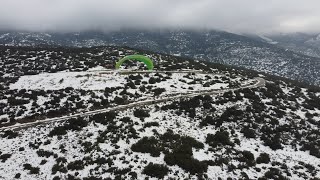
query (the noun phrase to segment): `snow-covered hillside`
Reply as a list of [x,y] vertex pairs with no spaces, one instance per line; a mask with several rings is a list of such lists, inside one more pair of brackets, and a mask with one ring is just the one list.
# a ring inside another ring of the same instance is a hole
[[[117,47],[103,47],[105,48],[62,49],[37,49],[11,48],[0,51],[2,55],[10,58],[1,58],[0,99],[0,128],[33,122],[33,126],[0,131],[0,179],[147,179],[228,179],[312,179],[320,178],[320,103],[320,88],[300,85],[292,81],[251,71],[235,69],[221,65],[190,60],[172,56]],[[124,65],[125,70],[115,71],[107,69],[121,56],[135,53],[146,54],[155,61],[155,72],[143,72],[143,65],[129,62]],[[49,118],[64,116],[62,121],[40,122]],[[261,77],[267,81],[258,87],[256,77]],[[169,99],[177,93],[189,95]],[[117,110],[99,111],[119,106]],[[24,58],[19,61],[8,54]],[[153,103],[139,103],[150,99]],[[218,92],[204,95],[200,92]],[[134,104],[129,108],[123,108],[128,104]],[[89,111],[101,113],[84,114]],[[43,57],[49,57],[44,62]]]
[[[134,48],[144,49],[162,53],[197,59],[255,70],[304,82],[315,85],[320,85],[320,56],[308,56],[310,55],[320,53],[317,45],[312,50],[306,43],[304,48],[297,51],[293,48],[282,46],[282,39],[267,36],[263,36],[264,39],[257,40],[239,35],[221,31],[206,31],[200,32],[183,30],[154,32],[152,31],[125,31],[103,33],[95,32],[71,33],[30,33],[8,32],[0,32],[4,36],[0,40],[0,44],[13,46],[12,45],[39,46],[43,45],[56,46],[86,47],[111,45],[124,46],[128,46]],[[275,42],[280,42],[276,46]]]
[[290,34],[280,33],[282,34],[278,34],[268,35],[269,38],[274,40],[278,42],[277,45],[286,49],[309,56],[320,58],[320,35],[318,34],[295,33],[288,33]]
[[[108,88],[126,85],[127,80],[125,79],[129,76],[120,74],[121,71],[116,71],[108,70],[110,71],[82,72],[68,72],[48,73],[44,73],[36,75],[28,75],[20,77],[18,81],[9,85],[10,89],[15,89],[22,90],[20,89],[33,90],[41,89],[46,90],[55,90],[64,89],[68,87],[71,87],[75,89],[94,90],[104,90],[107,86]],[[229,79],[227,82],[220,80],[225,75],[217,74],[204,74],[194,73],[192,76],[192,71],[190,71],[189,76],[187,72],[179,73],[173,73],[168,80],[157,83],[155,86],[159,88],[166,87],[167,93],[178,92],[184,93],[193,90],[195,91],[200,90],[207,90],[227,88],[229,85]],[[194,79],[197,79],[198,81],[202,81],[202,83],[210,83],[211,79],[216,79],[217,83],[211,85],[203,88],[203,84],[198,83],[194,83]],[[146,82],[150,80],[150,77],[154,77],[157,72],[151,73],[146,72],[148,75],[142,77],[141,81],[145,81]],[[241,82],[241,76],[230,81],[233,83],[237,83]],[[242,80],[242,84],[248,84],[251,82]],[[184,77],[188,77],[185,81],[180,79]],[[137,75],[138,73],[135,74],[133,70],[132,74]]]

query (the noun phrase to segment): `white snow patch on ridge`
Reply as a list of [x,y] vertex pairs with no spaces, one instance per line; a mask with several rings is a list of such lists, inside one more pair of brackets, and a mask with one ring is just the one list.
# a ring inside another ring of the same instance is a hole
[[46,73],[35,75],[22,76],[16,83],[10,85],[10,89],[35,89],[54,90],[63,89],[69,87],[76,89],[95,90],[101,90],[107,87],[112,87],[119,86],[125,82],[125,78],[120,78],[117,75],[101,76],[97,73],[91,72],[61,72],[57,73]]
[[[18,89],[35,90],[39,89],[48,90],[57,90],[66,88],[71,87],[75,89],[94,90],[103,90],[107,87],[115,87],[124,86],[127,82],[126,78],[130,75],[123,75],[110,71],[107,72],[98,67],[95,69],[90,69],[90,71],[84,72],[68,72],[48,73],[44,73],[36,75],[28,75],[20,77],[18,81],[10,85],[10,89]],[[229,84],[221,81],[211,85],[205,88],[202,83],[189,83],[197,79],[202,79],[202,82],[207,82],[215,79],[215,77],[221,80],[222,76],[220,75],[210,74],[206,75],[202,74],[189,75],[193,77],[190,79],[185,78],[186,73],[173,73],[170,79],[152,84],[156,87],[160,88],[164,88],[167,90],[162,94],[181,93],[185,93],[194,91],[219,89],[224,88],[228,88]],[[146,78],[145,74],[140,74],[143,78],[142,81],[148,82],[151,76],[157,78],[156,73],[151,73]],[[252,81],[243,81],[241,85],[246,85]],[[210,76],[212,79],[206,79],[206,76]],[[100,72],[105,72],[101,75]]]
[[265,36],[261,35],[258,36],[270,44],[278,44],[278,42],[274,41],[271,39]]

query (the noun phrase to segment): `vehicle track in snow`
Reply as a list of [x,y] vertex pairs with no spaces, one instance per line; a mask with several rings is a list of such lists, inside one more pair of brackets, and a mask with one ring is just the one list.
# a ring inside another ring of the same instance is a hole
[[[118,106],[95,110],[84,112],[80,112],[75,114],[62,116],[61,117],[49,118],[26,123],[17,123],[13,125],[1,127],[0,131],[11,130],[21,129],[30,127],[49,123],[54,122],[65,121],[71,119],[71,118],[84,117],[111,111],[117,111],[147,105],[151,105],[183,98],[189,98],[201,95],[217,95],[222,94],[229,91],[233,91],[241,89],[252,88],[265,87],[265,80],[262,78],[256,77],[258,78],[254,78],[256,84],[251,84],[243,86],[236,88],[218,89],[206,90],[190,91],[186,93],[180,93],[168,94],[169,97],[165,97],[158,99],[149,99],[131,103],[123,105],[118,105]],[[185,73],[208,74],[213,74],[209,73],[195,70],[196,71],[121,71],[117,72],[111,71],[97,71],[97,73],[104,74],[118,73],[125,74],[148,73]],[[214,74],[217,75],[222,75],[220,74]]]

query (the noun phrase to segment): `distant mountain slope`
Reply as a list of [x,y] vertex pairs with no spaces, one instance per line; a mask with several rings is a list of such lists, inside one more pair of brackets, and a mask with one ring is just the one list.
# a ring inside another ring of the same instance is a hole
[[131,47],[151,50],[156,52],[167,53],[169,54],[183,56],[231,65],[243,67],[289,78],[305,82],[316,85],[320,85],[320,58],[312,57],[293,52],[268,43],[252,39],[247,37],[220,31],[197,32],[191,31],[161,31],[155,32],[143,31],[119,31],[121,32],[104,33],[96,32],[74,33],[65,34],[53,33],[4,33],[0,34],[0,44],[28,46],[41,45],[76,46],[90,46],[113,45],[127,46]]
[[[303,54],[314,57],[320,57],[320,34],[314,34],[296,33],[292,33],[290,34],[279,34],[269,35],[266,37],[273,41],[272,42],[276,41],[278,46],[281,47]],[[262,38],[262,39],[258,37],[257,40],[261,40],[265,42],[268,42],[268,40]]]

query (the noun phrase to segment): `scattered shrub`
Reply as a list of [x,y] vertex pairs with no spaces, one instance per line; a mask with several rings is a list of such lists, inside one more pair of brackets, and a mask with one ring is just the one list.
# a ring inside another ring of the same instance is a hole
[[12,139],[17,137],[18,135],[18,133],[11,130],[6,130],[2,136],[0,137],[5,138]]

